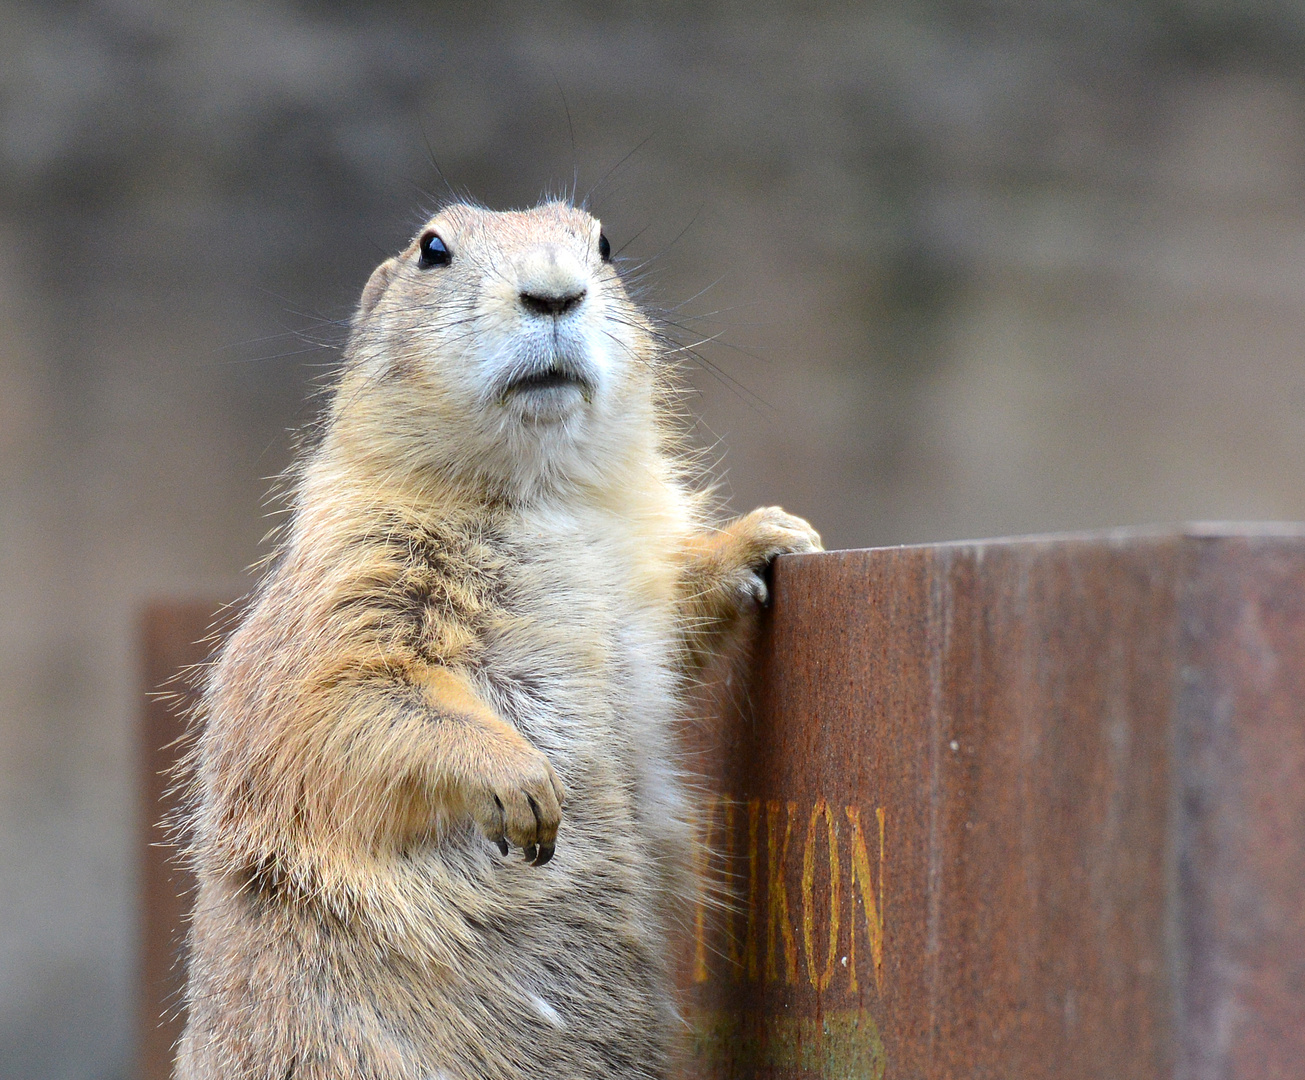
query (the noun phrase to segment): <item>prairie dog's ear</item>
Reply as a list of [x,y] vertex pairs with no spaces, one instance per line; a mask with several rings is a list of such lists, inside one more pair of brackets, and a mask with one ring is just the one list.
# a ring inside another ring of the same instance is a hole
[[357,317],[364,317],[372,311],[388,287],[392,278],[396,260],[391,258],[379,265],[370,277],[363,291],[360,301]]

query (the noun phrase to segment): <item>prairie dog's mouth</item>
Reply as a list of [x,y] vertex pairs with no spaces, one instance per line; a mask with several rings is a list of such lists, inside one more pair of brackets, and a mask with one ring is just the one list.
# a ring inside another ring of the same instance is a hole
[[555,367],[517,377],[506,386],[506,393],[527,392],[572,386],[586,391],[588,383],[574,373]]
[[504,384],[499,399],[504,401],[513,395],[529,395],[570,388],[578,390],[587,401],[592,397],[592,383],[575,371],[557,365],[521,374],[513,377]]

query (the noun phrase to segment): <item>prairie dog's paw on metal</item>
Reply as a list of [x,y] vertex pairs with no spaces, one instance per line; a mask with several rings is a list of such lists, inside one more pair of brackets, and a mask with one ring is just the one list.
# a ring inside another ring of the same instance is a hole
[[755,556],[766,562],[780,554],[803,553],[823,550],[820,536],[806,520],[791,514],[778,507],[763,507],[753,511],[739,520],[737,527],[741,540],[751,548]]
[[522,848],[527,862],[540,867],[553,857],[566,794],[547,757],[521,738],[519,744],[503,746],[503,753],[484,763],[480,775],[469,784],[471,813],[483,833],[507,856],[510,845]]
[[823,550],[820,536],[808,522],[777,507],[757,508],[733,525],[743,558],[744,574],[741,584],[743,592],[759,605],[764,606],[769,602],[769,590],[766,581],[766,571],[775,557],[782,554],[806,553]]

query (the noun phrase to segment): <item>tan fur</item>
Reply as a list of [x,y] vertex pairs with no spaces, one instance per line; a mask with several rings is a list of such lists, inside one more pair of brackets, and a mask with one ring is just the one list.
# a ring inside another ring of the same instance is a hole
[[[766,596],[761,574],[775,553],[818,548],[818,538],[803,521],[769,508],[714,530],[681,462],[667,408],[668,369],[648,323],[598,252],[599,222],[571,206],[550,203],[528,212],[498,214],[455,204],[430,222],[453,255],[449,265],[420,266],[418,241],[376,270],[363,295],[321,443],[304,462],[282,551],[210,675],[193,762],[192,855],[201,885],[190,936],[189,1020],[176,1065],[181,1080],[390,1080],[668,1076],[677,1026],[668,957],[681,906],[693,890],[689,806],[673,735],[687,685],[746,609]],[[513,381],[553,367],[576,378],[553,390]]]

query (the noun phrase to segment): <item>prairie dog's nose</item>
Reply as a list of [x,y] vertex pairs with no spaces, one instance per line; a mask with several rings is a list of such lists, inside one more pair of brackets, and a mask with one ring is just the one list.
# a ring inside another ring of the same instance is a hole
[[588,278],[584,266],[576,256],[564,246],[544,244],[530,250],[518,260],[517,271],[520,303],[528,311],[537,315],[559,316],[575,308],[586,297]]

